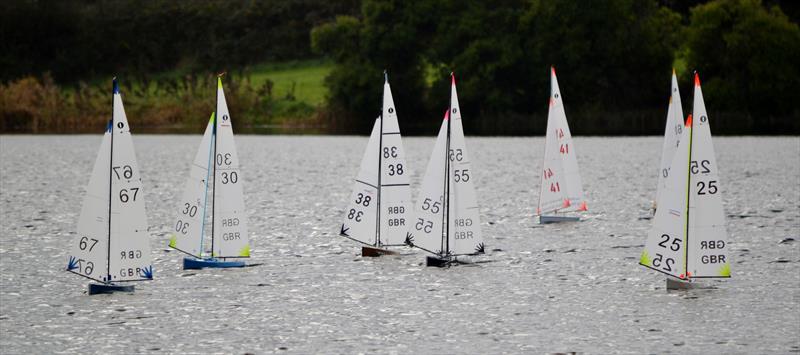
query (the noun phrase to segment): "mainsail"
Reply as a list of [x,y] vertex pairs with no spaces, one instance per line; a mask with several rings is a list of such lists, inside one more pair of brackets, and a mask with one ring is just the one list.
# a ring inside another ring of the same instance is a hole
[[247,216],[244,203],[243,188],[243,179],[241,174],[237,152],[235,145],[232,124],[223,89],[221,78],[218,78],[217,101],[215,128],[214,156],[213,160],[214,168],[213,189],[212,194],[213,198],[212,251],[212,257],[250,257],[250,250],[247,223]]

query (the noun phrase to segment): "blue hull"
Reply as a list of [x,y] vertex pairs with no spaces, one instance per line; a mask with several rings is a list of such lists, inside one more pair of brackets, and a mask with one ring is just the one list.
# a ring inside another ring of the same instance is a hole
[[110,294],[116,292],[122,292],[133,293],[135,289],[135,285],[126,285],[104,284],[96,284],[90,283],[88,286],[88,295],[103,294]]
[[540,216],[539,217],[539,223],[542,224],[556,223],[565,222],[576,222],[580,221],[580,217],[576,216],[548,216],[542,215]]
[[215,268],[238,268],[246,266],[244,261],[226,261],[214,258],[210,259],[199,259],[187,257],[183,261],[183,269],[192,269]]

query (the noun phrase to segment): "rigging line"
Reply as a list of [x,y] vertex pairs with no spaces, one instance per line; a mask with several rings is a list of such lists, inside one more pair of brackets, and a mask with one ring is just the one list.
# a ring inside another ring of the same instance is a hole
[[[202,259],[203,250],[203,245],[205,228],[207,212],[208,192],[208,183],[209,177],[212,169],[208,169],[209,165],[213,164],[213,153],[212,151],[213,147],[212,142],[209,142],[209,149],[208,162],[205,168],[207,171],[205,182],[204,195],[203,194],[204,201],[202,221],[201,234],[199,254],[200,256],[198,258]],[[212,133],[212,140],[216,138],[215,128],[217,119],[216,112],[212,114],[212,123],[213,125],[211,135]],[[213,216],[212,218],[212,227],[213,225]],[[213,237],[213,231],[212,233],[212,239]],[[212,251],[213,253],[213,246]]]
[[202,256],[202,254],[200,254],[200,256],[194,254],[181,249],[174,247],[170,247],[173,249],[191,256],[197,258],[201,258]]
[[76,272],[72,270],[67,270],[67,271],[72,273],[83,277],[91,280],[107,284],[108,282],[85,275],[81,273]]
[[106,283],[111,283],[110,268],[111,236],[112,228],[112,195],[113,183],[111,171],[113,170],[113,156],[115,121],[115,96],[118,92],[118,85],[115,76],[112,81],[113,85],[112,94],[112,117],[110,137],[110,148],[109,171],[109,182],[108,199],[109,203],[108,212],[108,232],[107,255],[107,271],[106,275],[107,279]]
[[[549,132],[550,112],[548,112],[548,118],[546,124],[545,140],[544,145],[543,161],[541,169],[541,178],[540,191],[537,204],[538,215],[541,217],[542,213],[541,203],[542,195],[544,192],[544,187],[545,183],[544,181],[545,167],[547,160],[547,153],[548,149],[547,144],[547,135]],[[550,111],[550,104],[552,101],[553,92],[552,94],[552,76],[551,78],[551,94],[548,101],[548,111]]]
[[[441,251],[445,251],[445,233],[446,213],[447,203],[448,201],[446,193],[447,193],[447,162],[449,157],[448,154],[448,148],[446,143],[445,148],[445,165],[444,167],[445,171],[443,184],[443,188],[441,197],[442,201],[442,224],[440,232],[440,251],[439,255],[441,256]],[[450,115],[450,108],[449,108],[445,115],[446,123],[449,127]]]
[[[382,133],[379,137],[379,147],[378,151],[379,155],[378,164],[378,180],[376,211],[377,214],[376,219],[376,242],[375,246],[379,248],[381,244],[380,235],[381,211],[381,201],[382,195],[381,193],[382,189],[381,185],[382,175],[382,150],[383,148]],[[382,107],[382,111],[380,117],[380,132],[383,133],[383,111],[384,107]]]
[[356,179],[355,181],[366,185],[377,189],[378,187],[376,186],[363,181]]
[[[221,90],[221,78],[218,77],[218,85],[216,95],[216,99],[215,116],[212,139],[213,137],[213,170],[212,193],[212,218],[211,225],[212,223],[211,244],[211,257],[214,258],[214,243],[215,221],[215,216],[216,210],[215,206],[216,198],[216,165],[217,145],[218,137],[217,133],[218,121],[217,117],[219,113],[219,90]],[[201,252],[202,255],[202,249]]]
[[445,154],[446,161],[445,168],[445,180],[447,199],[446,224],[445,231],[446,229],[445,255],[450,255],[449,236],[449,227],[451,206],[450,201],[451,194],[450,173],[450,162],[449,155],[451,144],[451,138],[452,132],[451,127],[451,123],[454,118],[453,115],[453,98],[455,81],[454,83],[454,74],[451,72],[451,93],[449,105],[449,116],[447,124],[447,134]]
[[692,155],[693,135],[694,117],[692,117],[692,121],[689,130],[689,145],[688,162],[687,171],[686,194],[686,212],[685,233],[684,264],[684,276],[689,280],[688,269],[688,259],[689,237],[689,218],[691,187],[691,167]]

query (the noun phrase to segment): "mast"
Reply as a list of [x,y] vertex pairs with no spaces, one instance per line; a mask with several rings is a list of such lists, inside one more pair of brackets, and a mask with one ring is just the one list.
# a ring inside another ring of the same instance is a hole
[[[215,200],[216,188],[215,189],[216,181],[216,169],[217,161],[216,163],[217,147],[217,132],[218,120],[217,118],[219,106],[219,95],[217,91],[216,95],[215,117],[214,122],[214,126],[212,131],[213,143],[213,147],[212,162],[213,168],[212,175],[213,173],[212,188],[212,222],[211,245],[211,253],[212,259],[214,256],[214,237],[215,215],[216,210],[215,207],[216,198]],[[218,86],[217,90],[221,89],[221,76],[224,74],[218,74]],[[202,249],[201,251],[200,250],[202,256]]]
[[443,228],[445,231],[443,238],[444,242],[444,249],[445,255],[450,254],[449,245],[449,228],[450,206],[450,180],[449,176],[450,166],[450,157],[449,157],[451,138],[451,124],[453,111],[452,104],[453,91],[452,86],[454,83],[454,73],[451,71],[451,94],[448,111],[445,157],[445,186],[444,193],[446,210],[443,216],[444,222]]
[[105,283],[110,283],[110,262],[111,240],[111,234],[112,228],[111,224],[112,210],[112,195],[113,183],[111,171],[113,170],[113,151],[114,143],[113,145],[115,118],[115,100],[114,96],[118,93],[118,84],[115,76],[112,80],[112,112],[110,144],[109,174],[109,190],[108,199],[109,203],[108,212],[108,232],[107,255],[107,270],[106,277],[108,278]]
[[544,181],[545,177],[544,173],[547,160],[547,135],[551,133],[549,133],[550,127],[549,128],[550,107],[553,103],[552,92],[552,72],[554,68],[551,64],[551,94],[548,99],[548,114],[546,122],[546,127],[543,158],[542,168],[541,166],[540,192],[538,197],[537,208],[537,215],[541,216],[541,198],[544,191]]
[[[689,275],[688,266],[689,229],[689,222],[691,186],[691,171],[693,134],[693,114],[692,114],[688,122],[689,128],[689,160],[688,158],[689,165],[687,170],[686,205],[686,219],[685,236],[684,259],[684,275],[686,279],[690,279]],[[696,71],[695,72],[695,85],[694,89],[696,92],[698,77]],[[692,106],[694,107],[694,101]]]
[[[378,169],[377,192],[377,200],[376,207],[377,211],[376,222],[376,248],[381,246],[380,234],[381,212],[381,202],[382,180],[382,165],[383,145],[382,141],[383,133],[383,116],[384,104],[382,103],[380,119],[378,154]],[[388,83],[388,75],[385,69],[383,73],[384,75],[385,83]],[[384,97],[385,95],[385,87],[384,89]]]
[[[213,142],[209,142],[209,155],[207,161],[207,171],[203,196],[203,211],[201,227],[201,233],[199,255],[202,259],[203,247],[203,241],[204,237],[205,227],[207,212],[207,197],[209,182],[208,184],[209,176],[211,173],[211,169],[209,165],[215,164],[213,146],[214,148]],[[217,119],[216,112],[212,115],[213,123],[212,132],[212,136],[215,136],[214,132],[215,130]],[[213,219],[212,221],[212,229],[213,227]],[[213,237],[213,231],[212,233],[212,239]]]

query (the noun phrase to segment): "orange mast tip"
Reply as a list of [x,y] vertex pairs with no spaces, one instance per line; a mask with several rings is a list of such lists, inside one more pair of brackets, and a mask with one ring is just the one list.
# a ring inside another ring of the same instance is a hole
[[692,125],[692,114],[689,114],[686,121],[685,126],[687,127],[691,127]]
[[699,76],[697,72],[695,72],[694,81],[695,86],[700,86],[700,81]]

